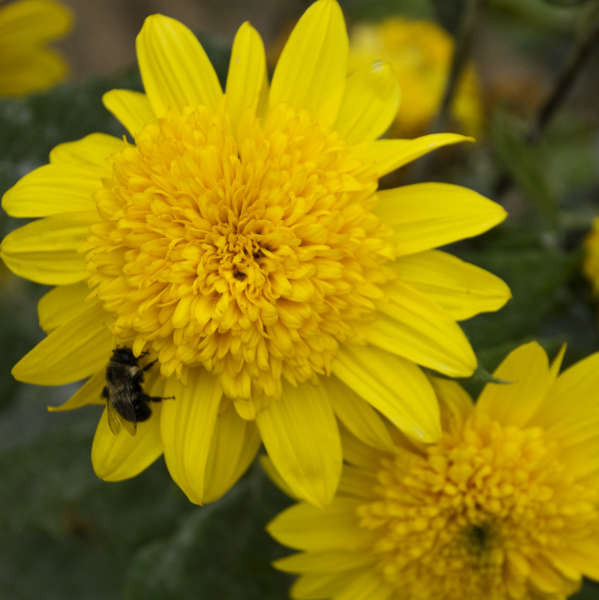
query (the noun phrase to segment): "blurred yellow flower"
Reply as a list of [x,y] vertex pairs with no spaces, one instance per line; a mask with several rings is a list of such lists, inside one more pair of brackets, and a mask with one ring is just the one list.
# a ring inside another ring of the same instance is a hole
[[444,435],[436,445],[416,444],[390,428],[386,448],[367,446],[349,433],[343,434],[345,465],[338,492],[332,503],[322,511],[302,503],[287,509],[271,522],[268,529],[277,540],[303,552],[276,561],[275,567],[301,575],[292,588],[292,599],[365,598],[369,600],[541,600],[562,600],[578,589],[583,575],[599,580],[599,353],[584,359],[558,376],[563,351],[551,366],[543,349],[534,342],[512,351],[494,375],[511,383],[486,385],[475,406],[459,384],[445,379],[432,379],[441,404]]
[[599,218],[595,218],[590,232],[587,236],[584,242],[584,248],[585,252],[583,264],[583,270],[591,285],[594,295],[599,297]]
[[[350,32],[350,70],[362,68],[376,60],[383,60],[390,65],[400,85],[401,97],[400,107],[391,133],[404,137],[418,135],[426,131],[439,109],[453,53],[453,40],[441,27],[430,21],[412,21],[395,16],[377,23],[356,25]],[[483,111],[477,77],[473,66],[469,65],[465,70],[459,83],[450,113],[463,133],[478,136],[482,128]]]
[[3,259],[16,274],[56,287],[39,301],[40,323],[49,335],[12,369],[17,380],[53,386],[93,376],[62,409],[100,402],[107,363],[117,345],[158,364],[147,372],[147,393],[175,398],[154,404],[132,437],[125,428],[114,434],[104,411],[92,447],[92,463],[100,478],[115,480],[135,476],[163,453],[171,475],[193,502],[204,503],[223,495],[253,460],[261,441],[289,486],[305,499],[321,506],[330,501],[338,484],[342,460],[337,420],[358,420],[367,434],[377,408],[412,438],[435,442],[441,433],[438,408],[432,387],[415,362],[450,375],[471,375],[477,364],[472,348],[456,321],[500,308],[510,296],[507,286],[495,276],[433,248],[486,231],[506,218],[503,208],[467,188],[442,183],[425,183],[377,192],[378,178],[436,148],[468,139],[456,134],[437,134],[410,140],[375,140],[389,126],[397,111],[398,87],[388,67],[370,65],[347,78],[348,41],[341,8],[334,0],[318,0],[301,17],[281,55],[269,86],[263,44],[257,32],[246,22],[234,40],[225,93],[198,39],[180,22],[160,15],[148,17],[136,41],[144,93],[116,89],[104,95],[104,104],[125,124],[135,143],[98,133],[54,148],[49,163],[26,176],[3,196],[4,210],[16,217],[44,217],[9,234],[0,246]]
[[68,66],[60,54],[47,46],[47,42],[64,36],[72,27],[72,14],[66,6],[54,0],[18,0],[0,8],[0,97],[19,96],[48,89],[66,77]]

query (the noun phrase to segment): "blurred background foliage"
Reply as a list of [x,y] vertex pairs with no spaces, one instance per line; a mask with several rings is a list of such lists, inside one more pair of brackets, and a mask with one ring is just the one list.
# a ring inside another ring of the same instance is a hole
[[[20,385],[11,379],[9,368],[43,336],[36,319],[36,302],[46,289],[13,277],[2,267],[0,274],[0,365],[0,470],[3,480],[0,490],[0,599],[79,598],[268,600],[287,597],[289,577],[270,568],[270,561],[284,552],[264,533],[264,524],[289,502],[269,483],[256,465],[223,500],[203,508],[192,506],[170,480],[161,460],[134,480],[110,485],[94,478],[88,454],[99,411],[95,407],[68,414],[48,414],[44,407],[64,401],[74,390]],[[599,187],[599,114],[597,108],[599,48],[593,47],[575,82],[569,85],[563,106],[534,142],[530,142],[536,116],[570,55],[599,17],[596,0],[490,0],[480,5],[470,53],[480,79],[486,123],[478,144],[440,151],[406,168],[385,184],[432,180],[464,184],[501,202],[511,214],[506,223],[485,235],[450,247],[454,253],[503,277],[513,290],[513,300],[499,313],[479,316],[463,324],[481,361],[481,372],[465,385],[475,393],[505,353],[524,341],[536,338],[554,355],[562,342],[568,342],[567,364],[599,349],[599,326],[589,286],[581,275],[582,241],[597,210]],[[79,28],[62,46],[73,64],[73,81],[44,94],[16,100],[0,100],[0,194],[21,176],[45,161],[52,146],[98,130],[122,136],[123,130],[101,105],[102,92],[114,88],[142,89],[133,61],[133,39],[144,15],[161,10],[196,28],[222,79],[225,75],[233,27],[250,18],[271,42],[302,12],[308,2],[230,2],[182,0],[166,7],[161,2],[102,3],[104,21],[93,28],[91,4],[70,0]],[[433,19],[454,35],[460,30],[460,16],[471,0],[347,0],[341,3],[349,23],[395,16]],[[118,23],[119,43],[129,48],[119,62],[112,51],[110,22]],[[577,599],[599,598],[599,586],[586,582]],[[2,215],[2,234],[21,224]]]

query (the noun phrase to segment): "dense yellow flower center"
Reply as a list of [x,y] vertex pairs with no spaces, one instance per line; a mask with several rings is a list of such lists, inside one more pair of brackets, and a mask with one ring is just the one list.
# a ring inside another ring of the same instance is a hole
[[390,276],[385,265],[392,253],[388,230],[372,212],[377,179],[356,157],[339,135],[322,130],[307,114],[281,106],[270,112],[266,122],[248,114],[233,128],[225,110],[212,111],[200,106],[147,125],[135,142],[113,158],[113,173],[96,197],[101,222],[93,227],[87,247],[87,261],[91,283],[106,310],[114,316],[113,331],[118,338],[132,345],[136,354],[146,349],[158,357],[163,375],[175,373],[184,379],[187,369],[200,367],[219,375],[224,390],[230,397],[247,398],[259,390],[272,397],[280,394],[282,377],[295,384],[328,370],[340,342],[359,337],[359,331],[374,315],[373,300],[381,295],[381,286]]
[[578,576],[559,563],[559,557],[567,555],[596,532],[599,515],[597,490],[584,485],[565,469],[558,447],[540,428],[517,429],[472,416],[459,431],[448,435],[421,455],[405,451],[393,459],[382,459],[373,501],[359,506],[360,526],[377,531],[373,550],[383,580],[397,590],[392,600],[462,600],[466,598],[487,598],[491,600],[543,598],[561,600],[576,589]]

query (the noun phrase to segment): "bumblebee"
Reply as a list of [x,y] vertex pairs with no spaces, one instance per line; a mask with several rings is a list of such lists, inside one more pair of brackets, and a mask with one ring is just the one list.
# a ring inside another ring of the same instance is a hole
[[121,424],[133,436],[136,432],[137,423],[148,419],[152,413],[148,402],[158,402],[167,398],[149,396],[143,391],[144,372],[151,368],[157,361],[153,361],[141,368],[137,362],[147,353],[143,353],[139,357],[135,357],[131,349],[126,347],[117,347],[113,352],[106,369],[106,384],[102,391],[102,396],[107,402],[107,415],[109,427],[115,436],[120,430]]

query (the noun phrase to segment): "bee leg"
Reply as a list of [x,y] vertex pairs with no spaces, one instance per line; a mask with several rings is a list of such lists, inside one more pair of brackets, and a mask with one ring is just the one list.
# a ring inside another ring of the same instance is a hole
[[[150,368],[159,361],[157,359],[153,361],[144,366],[141,370],[143,372],[144,372],[150,369]],[[143,357],[143,354],[142,355]],[[141,356],[140,357],[141,359]]]
[[159,402],[163,400],[167,400],[176,398],[174,396],[166,397],[156,397],[148,396],[144,394],[143,397],[144,401]]
[[108,400],[109,398],[108,390],[106,386],[104,386],[104,387],[101,394],[102,398]]

